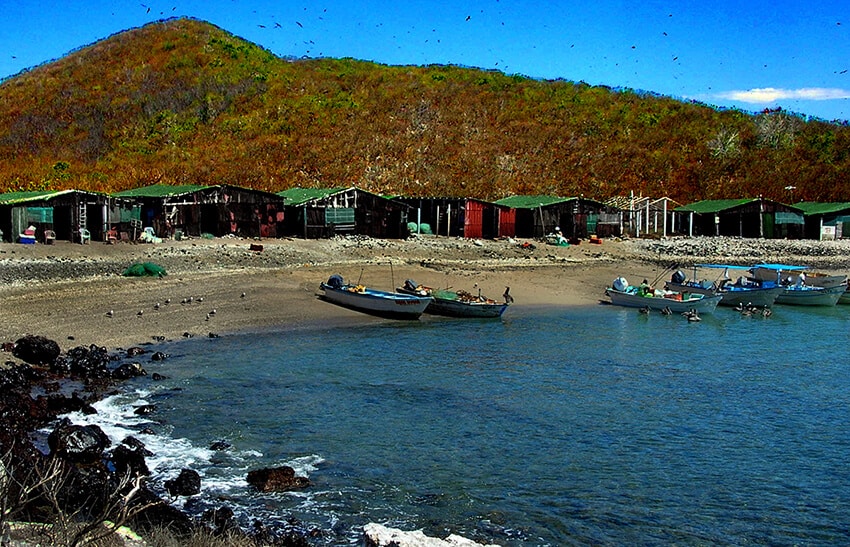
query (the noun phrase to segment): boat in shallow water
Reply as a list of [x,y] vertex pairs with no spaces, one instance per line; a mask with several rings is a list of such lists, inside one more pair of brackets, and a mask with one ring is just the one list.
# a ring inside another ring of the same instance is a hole
[[320,283],[320,289],[324,292],[323,297],[326,301],[361,312],[386,318],[414,320],[419,318],[424,311],[434,299],[430,297],[384,291],[368,288],[362,285],[356,285],[346,284],[341,275],[332,275],[327,282]]
[[805,306],[835,306],[848,288],[846,276],[811,275],[812,279],[818,279],[819,285],[812,284],[808,282],[809,277],[806,273],[807,267],[782,264],[759,264],[751,268],[752,277],[765,286],[781,287],[781,291],[776,300],[777,304]]
[[718,283],[706,280],[696,281],[696,272],[692,279],[688,279],[681,270],[674,272],[670,281],[665,283],[665,289],[678,292],[689,292],[710,295],[720,295],[721,299],[719,305],[732,307],[745,306],[769,307],[773,305],[783,289],[778,286],[766,286],[760,282],[741,276],[733,283],[729,277],[728,272],[735,269],[747,270],[747,267],[716,264],[701,264],[694,267],[695,273],[697,268],[724,268],[723,278]]
[[606,288],[605,293],[610,299],[612,304],[626,307],[639,308],[646,308],[659,311],[668,310],[674,313],[682,313],[694,311],[701,313],[713,311],[721,300],[721,295],[708,295],[696,293],[653,289],[643,286],[632,286],[622,277],[617,277],[610,287]]
[[477,296],[462,290],[456,291],[437,289],[420,285],[408,278],[402,287],[398,287],[397,291],[401,293],[432,297],[433,301],[425,308],[425,313],[429,314],[461,318],[499,318],[509,306],[508,302],[499,302],[483,296],[479,292]]

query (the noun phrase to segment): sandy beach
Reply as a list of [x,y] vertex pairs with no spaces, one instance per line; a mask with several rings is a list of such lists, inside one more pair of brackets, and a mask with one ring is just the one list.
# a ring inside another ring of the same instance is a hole
[[[593,304],[599,300],[607,283],[625,270],[649,277],[658,268],[650,264],[627,265],[630,253],[622,242],[564,247],[547,246],[534,241],[535,248],[523,247],[520,241],[475,241],[441,238],[388,241],[363,238],[340,238],[332,240],[247,240],[224,238],[209,240],[167,241],[161,244],[82,245],[59,241],[53,245],[0,244],[2,308],[0,312],[0,341],[13,341],[26,334],[42,335],[57,341],[63,349],[89,344],[117,348],[150,342],[161,336],[172,341],[185,335],[202,336],[279,328],[306,322],[365,322],[381,320],[318,300],[319,283],[335,273],[385,291],[409,278],[426,285],[473,291],[476,283],[484,295],[499,299],[508,285],[517,306]],[[167,276],[160,278],[125,277],[120,274],[132,263],[150,261],[166,268]]]
[[[598,304],[605,288],[620,274],[637,283],[643,278],[664,281],[671,263],[681,266],[711,259],[733,259],[741,263],[769,260],[804,261],[828,271],[844,271],[850,249],[845,242],[775,242],[713,238],[671,240],[606,240],[600,246],[585,242],[564,248],[526,240],[478,241],[437,237],[397,240],[351,237],[326,240],[275,239],[258,241],[235,238],[197,239],[149,244],[75,244],[60,241],[52,245],[0,244],[0,341],[9,342],[31,333],[56,340],[62,349],[94,344],[112,349],[165,340],[283,328],[303,323],[348,324],[383,320],[334,306],[317,298],[319,283],[337,272],[348,280],[387,290],[409,278],[429,286],[481,291],[485,295],[498,300],[508,285],[516,306],[562,306]],[[126,277],[121,274],[130,264],[148,261],[164,267],[168,274],[161,278]]]

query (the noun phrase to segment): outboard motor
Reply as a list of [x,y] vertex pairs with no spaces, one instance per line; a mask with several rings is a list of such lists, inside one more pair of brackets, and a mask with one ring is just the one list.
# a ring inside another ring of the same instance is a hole
[[333,274],[328,280],[327,285],[335,289],[341,288],[344,284],[344,280],[342,276],[338,274]]
[[411,279],[407,279],[404,283],[404,288],[411,291],[415,291],[416,290],[418,286],[415,281]]
[[627,280],[623,277],[618,277],[613,281],[612,286],[614,289],[621,292],[626,290],[628,286]]
[[685,282],[686,278],[686,276],[684,272],[680,270],[676,270],[678,271],[674,272],[671,278],[671,282],[677,284],[681,284]]

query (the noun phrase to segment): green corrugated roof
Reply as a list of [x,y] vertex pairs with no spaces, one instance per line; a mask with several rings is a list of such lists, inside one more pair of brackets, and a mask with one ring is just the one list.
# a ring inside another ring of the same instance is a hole
[[500,199],[494,202],[495,204],[517,209],[530,209],[547,206],[573,200],[574,198],[564,198],[553,196],[545,196],[541,195],[531,196],[526,196],[516,195]]
[[115,193],[111,196],[127,198],[148,197],[157,198],[189,194],[201,190],[212,188],[212,186],[192,185],[178,185],[178,186],[158,184],[147,186]]
[[832,213],[847,212],[850,208],[850,202],[831,202],[827,203],[815,202],[799,202],[793,206],[802,210],[805,215],[832,214]]
[[283,197],[285,205],[290,205],[297,206],[312,201],[326,198],[337,193],[347,190],[347,188],[342,187],[338,188],[292,188],[276,193]]
[[28,202],[49,200],[60,195],[66,194],[75,191],[73,190],[63,190],[57,191],[31,191],[15,192],[0,194],[0,204],[7,205],[11,205]]
[[675,208],[675,211],[688,211],[698,213],[717,213],[743,205],[758,200],[754,198],[748,198],[746,199],[707,200],[705,200]]

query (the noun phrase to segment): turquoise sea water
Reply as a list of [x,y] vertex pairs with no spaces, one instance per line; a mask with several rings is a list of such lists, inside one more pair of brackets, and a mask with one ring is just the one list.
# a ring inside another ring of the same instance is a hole
[[[609,306],[530,309],[515,304],[499,322],[425,318],[417,322],[397,322],[368,318],[263,333],[188,340],[161,346],[171,357],[162,363],[145,363],[146,370],[169,376],[161,383],[142,378],[130,385],[130,392],[99,403],[99,415],[76,419],[99,421],[117,441],[151,421],[158,436],[139,436],[157,455],[150,460],[157,485],[187,466],[200,471],[204,492],[185,506],[194,512],[225,503],[238,508],[246,523],[256,516],[275,523],[292,516],[325,531],[316,545],[356,545],[362,525],[372,521],[442,537],[452,533],[500,545],[850,545],[850,362],[846,349],[850,307],[804,309],[777,306],[771,318],[745,317],[722,307],[699,323]],[[274,495],[254,493],[243,481],[248,470],[289,464],[313,483],[303,491]],[[158,413],[143,419],[132,415],[132,406],[144,402],[158,405]],[[232,444],[226,452],[207,449],[217,439]]]

